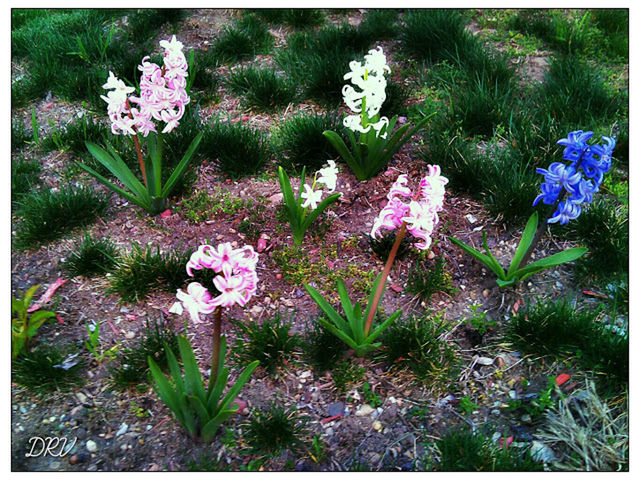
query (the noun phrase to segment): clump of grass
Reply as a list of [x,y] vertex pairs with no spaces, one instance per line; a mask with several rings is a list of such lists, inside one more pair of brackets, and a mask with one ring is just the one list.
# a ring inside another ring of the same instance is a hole
[[29,135],[23,122],[19,120],[12,120],[11,127],[11,152],[18,150],[27,144],[32,137]]
[[87,187],[70,187],[62,187],[58,192],[53,192],[47,189],[24,195],[17,203],[17,214],[20,220],[16,230],[16,246],[21,249],[31,248],[46,242],[51,241],[76,228],[88,225],[94,221],[97,217],[104,214],[108,207],[108,200],[106,196]]
[[431,63],[436,63],[443,60],[450,60],[457,57],[470,42],[470,33],[465,30],[465,22],[459,11],[453,10],[437,10],[410,10],[404,17],[404,24],[401,28],[400,36],[401,46],[405,53],[419,60],[425,60]]
[[396,366],[409,368],[416,377],[422,381],[432,383],[438,388],[445,388],[457,378],[458,368],[458,362],[454,348],[441,337],[448,331],[448,324],[440,316],[426,318],[410,317],[402,318],[391,324],[383,334],[380,339],[384,347],[380,354],[382,358]]
[[599,396],[593,383],[587,379],[585,387],[574,391],[565,398],[561,398],[558,403],[546,416],[546,420],[540,429],[536,432],[536,436],[543,442],[554,446],[554,451],[562,450],[563,456],[562,461],[553,464],[557,469],[567,471],[628,471],[629,450],[628,441],[629,426],[628,421],[628,402],[625,397],[620,398],[623,402],[615,407],[613,402],[607,402]]
[[577,220],[568,224],[565,228],[566,235],[583,243],[589,248],[588,254],[578,262],[579,268],[592,277],[605,277],[618,272],[629,271],[629,219],[628,208],[624,205],[615,201],[602,198],[598,198],[585,209]]
[[269,153],[267,141],[263,133],[239,122],[233,123],[216,120],[203,140],[211,149],[205,148],[217,157],[221,170],[232,178],[237,178],[258,173],[268,161]]
[[247,364],[255,360],[259,361],[261,366],[268,371],[272,372],[282,366],[293,357],[294,352],[300,342],[299,336],[291,332],[292,322],[278,313],[271,318],[266,319],[259,325],[253,322],[237,321],[232,322],[239,334],[235,342],[234,355],[238,363]]
[[393,38],[398,33],[398,11],[391,9],[368,9],[364,14],[362,20],[358,26],[358,30],[359,34],[370,42]]
[[11,369],[12,375],[12,381],[33,390],[40,392],[47,392],[77,387],[83,384],[83,377],[79,374],[84,366],[84,361],[77,361],[69,356],[68,349],[62,349],[56,346],[42,343],[32,350],[12,361]]
[[174,250],[163,254],[158,247],[154,250],[150,244],[143,248],[133,243],[131,252],[121,256],[117,268],[113,273],[110,282],[109,293],[118,293],[124,302],[135,302],[141,300],[149,293],[155,290],[174,292],[179,288],[183,287],[188,279],[209,285],[209,289],[212,294],[216,293],[212,283],[214,273],[210,269],[195,270],[193,279],[186,274],[185,267],[191,255],[191,249],[183,252]]
[[178,350],[177,336],[169,324],[162,320],[154,321],[152,326],[148,318],[142,335],[135,345],[122,349],[118,357],[119,365],[110,369],[113,384],[115,388],[122,390],[147,382],[149,374],[148,357],[153,358],[157,365],[164,370],[168,367],[165,346],[169,347],[175,354]]
[[354,384],[361,382],[365,378],[366,368],[349,360],[345,360],[337,363],[330,369],[331,376],[336,390],[339,395],[344,395],[352,388]]
[[11,159],[11,196],[13,202],[18,202],[21,197],[30,192],[33,192],[40,183],[40,175],[42,168],[41,164],[37,161],[27,160],[23,157],[20,157],[16,160]]
[[295,408],[287,408],[275,400],[264,410],[254,410],[251,420],[246,426],[246,431],[245,435],[247,443],[252,451],[261,454],[279,455],[284,449],[297,450],[301,445],[302,441],[301,437],[306,433],[307,418],[299,416]]
[[190,95],[197,101],[205,103],[214,100],[216,97],[218,88],[220,84],[220,76],[216,71],[220,64],[218,60],[213,56],[201,50],[194,51],[194,61],[190,67],[189,76],[192,80]]
[[253,66],[248,67],[241,67],[231,71],[230,75],[226,80],[226,84],[234,94],[243,96],[247,106],[258,111],[272,111],[280,107],[285,106],[296,99],[296,86],[286,77],[277,73],[274,68],[260,68]]
[[93,237],[86,231],[81,241],[76,241],[73,249],[67,257],[64,265],[64,269],[71,277],[78,276],[82,276],[89,277],[97,275],[102,275],[113,270],[116,266],[119,253],[115,244],[107,238],[103,238],[98,240]]
[[[87,150],[85,142],[89,141],[100,144],[104,143],[104,139],[110,137],[110,130],[108,126],[92,120],[86,114],[81,117],[74,120],[61,130],[56,131],[50,136],[43,139],[41,147],[45,150],[52,150],[58,148],[60,144],[66,149],[78,156],[82,156],[86,154]],[[58,136],[55,141],[53,135]]]
[[304,355],[304,359],[308,363],[315,369],[322,372],[332,369],[344,356],[348,350],[348,346],[333,334],[320,325],[317,321],[313,321],[311,328],[306,329],[306,336],[301,345]]
[[409,292],[420,296],[423,301],[429,302],[433,294],[437,292],[443,292],[449,294],[455,293],[457,291],[452,285],[451,280],[451,276],[446,267],[446,260],[441,256],[437,256],[433,262],[428,261],[426,258],[422,257],[418,260],[410,271],[406,289]]
[[606,123],[624,108],[625,100],[622,96],[611,91],[599,71],[580,60],[571,56],[554,57],[551,61],[543,83],[540,87],[539,92],[538,108],[548,112],[555,119],[562,124],[573,125],[584,125]]
[[327,130],[334,131],[344,136],[345,142],[344,128],[336,112],[328,114],[317,113],[313,114],[299,113],[286,119],[281,123],[272,143],[275,150],[283,151],[284,155],[281,162],[282,167],[289,172],[299,172],[304,165],[310,172],[321,168],[327,160],[335,157],[335,151],[322,133]]
[[269,33],[268,28],[254,15],[250,14],[237,21],[231,26],[224,27],[222,31],[209,50],[214,57],[224,63],[228,63],[237,62],[257,55],[266,53],[272,48],[274,40],[273,36]]
[[316,9],[299,8],[297,9],[280,9],[275,8],[271,9],[260,9],[253,12],[270,23],[288,25],[294,28],[307,28],[322,25],[325,21],[325,16],[323,11]]
[[496,445],[492,445],[490,439],[481,433],[475,433],[460,428],[450,431],[434,443],[439,457],[434,466],[434,470],[439,471],[543,471],[543,465],[533,460],[529,450],[524,450],[513,447],[507,447],[501,448]]
[[518,311],[511,320],[506,335],[518,348],[527,353],[576,358],[581,365],[603,375],[603,381],[613,387],[622,387],[628,383],[629,361],[628,333],[621,334],[614,331],[607,323],[598,321],[603,310],[580,310],[565,299],[554,302],[540,302]]
[[167,22],[174,26],[187,15],[187,10],[172,8],[163,8],[161,9],[145,9],[134,12],[128,19],[128,23],[131,40],[137,43],[143,43],[150,38],[156,35],[159,28]]

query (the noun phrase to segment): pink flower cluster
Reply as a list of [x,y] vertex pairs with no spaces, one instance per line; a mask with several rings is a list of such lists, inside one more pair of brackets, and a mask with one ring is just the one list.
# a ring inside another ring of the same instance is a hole
[[209,245],[202,245],[192,255],[186,267],[189,276],[193,276],[193,270],[211,269],[222,274],[215,277],[212,282],[220,294],[214,298],[206,287],[197,282],[193,282],[188,285],[186,293],[179,289],[176,296],[183,304],[177,303],[172,306],[171,312],[181,314],[183,305],[188,311],[193,321],[199,322],[199,313],[206,314],[212,313],[219,306],[228,307],[237,304],[243,307],[256,292],[258,279],[256,269],[258,255],[250,245],[236,250],[229,243],[219,244],[217,249]]
[[161,133],[171,132],[177,125],[184,113],[184,107],[189,103],[190,99],[186,91],[186,78],[188,74],[188,66],[185,56],[182,51],[183,45],[174,35],[170,41],[164,40],[160,41],[160,45],[165,49],[163,63],[163,68],[149,61],[150,56],[145,56],[138,68],[142,73],[140,84],[140,96],[127,96],[136,89],[127,86],[111,72],[103,88],[110,90],[106,96],[100,97],[108,103],[108,114],[112,124],[112,133],[117,134],[121,133],[133,135],[140,131],[146,138],[149,132],[156,132],[156,127],[153,120],[162,121],[166,124]]
[[[415,195],[407,185],[408,180],[405,174],[399,176],[387,195],[388,203],[382,210],[374,223],[371,233],[371,237],[377,237],[381,228],[392,230],[399,228],[403,222],[406,223],[407,229],[412,235],[420,240],[413,245],[417,248],[423,250],[429,249],[431,242],[431,235],[435,226],[439,222],[438,213],[443,208],[445,189],[448,179],[440,175],[440,166],[428,165],[428,174],[420,181],[419,190]],[[407,204],[407,197],[411,199]]]

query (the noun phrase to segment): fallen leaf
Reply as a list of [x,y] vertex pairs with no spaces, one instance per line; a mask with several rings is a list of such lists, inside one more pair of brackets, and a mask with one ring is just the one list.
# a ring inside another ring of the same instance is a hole
[[161,219],[162,218],[166,218],[170,216],[171,216],[171,211],[172,210],[168,209],[164,211],[160,214]]
[[565,383],[571,378],[569,374],[564,373],[559,375],[556,378],[556,385],[559,386],[563,385]]
[[54,283],[50,285],[46,291],[35,304],[34,304],[26,311],[29,313],[36,311],[42,307],[42,306],[50,301],[53,295],[58,288],[67,282],[67,279],[60,277]]
[[390,287],[390,289],[397,293],[401,293],[403,290],[402,288],[394,284],[391,284]]

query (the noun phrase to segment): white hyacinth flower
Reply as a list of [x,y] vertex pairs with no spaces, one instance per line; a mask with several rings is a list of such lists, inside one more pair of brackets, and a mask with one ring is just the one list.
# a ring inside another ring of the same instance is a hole
[[319,177],[317,181],[325,185],[330,192],[334,191],[336,187],[337,177],[338,170],[334,160],[328,160],[328,166],[323,168],[318,171]]
[[304,187],[304,191],[301,196],[305,201],[302,205],[303,208],[309,207],[313,210],[315,210],[318,204],[321,200],[322,190],[318,190],[314,191],[309,185],[305,184]]

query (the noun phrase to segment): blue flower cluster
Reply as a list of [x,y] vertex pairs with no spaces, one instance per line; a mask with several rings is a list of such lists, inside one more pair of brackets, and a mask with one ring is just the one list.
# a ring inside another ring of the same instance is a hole
[[565,146],[563,158],[570,161],[569,166],[559,162],[552,163],[548,169],[537,168],[536,172],[544,175],[544,182],[541,186],[541,194],[537,196],[533,203],[534,207],[541,199],[546,204],[551,205],[555,203],[562,192],[566,190],[566,197],[558,203],[557,208],[552,217],[548,219],[548,223],[555,223],[566,224],[580,215],[582,204],[592,202],[594,193],[598,191],[604,176],[611,167],[611,156],[616,143],[614,138],[602,136],[603,144],[588,145],[587,141],[593,136],[593,131],[585,132],[578,130],[569,133],[567,138],[562,139],[556,143]]

